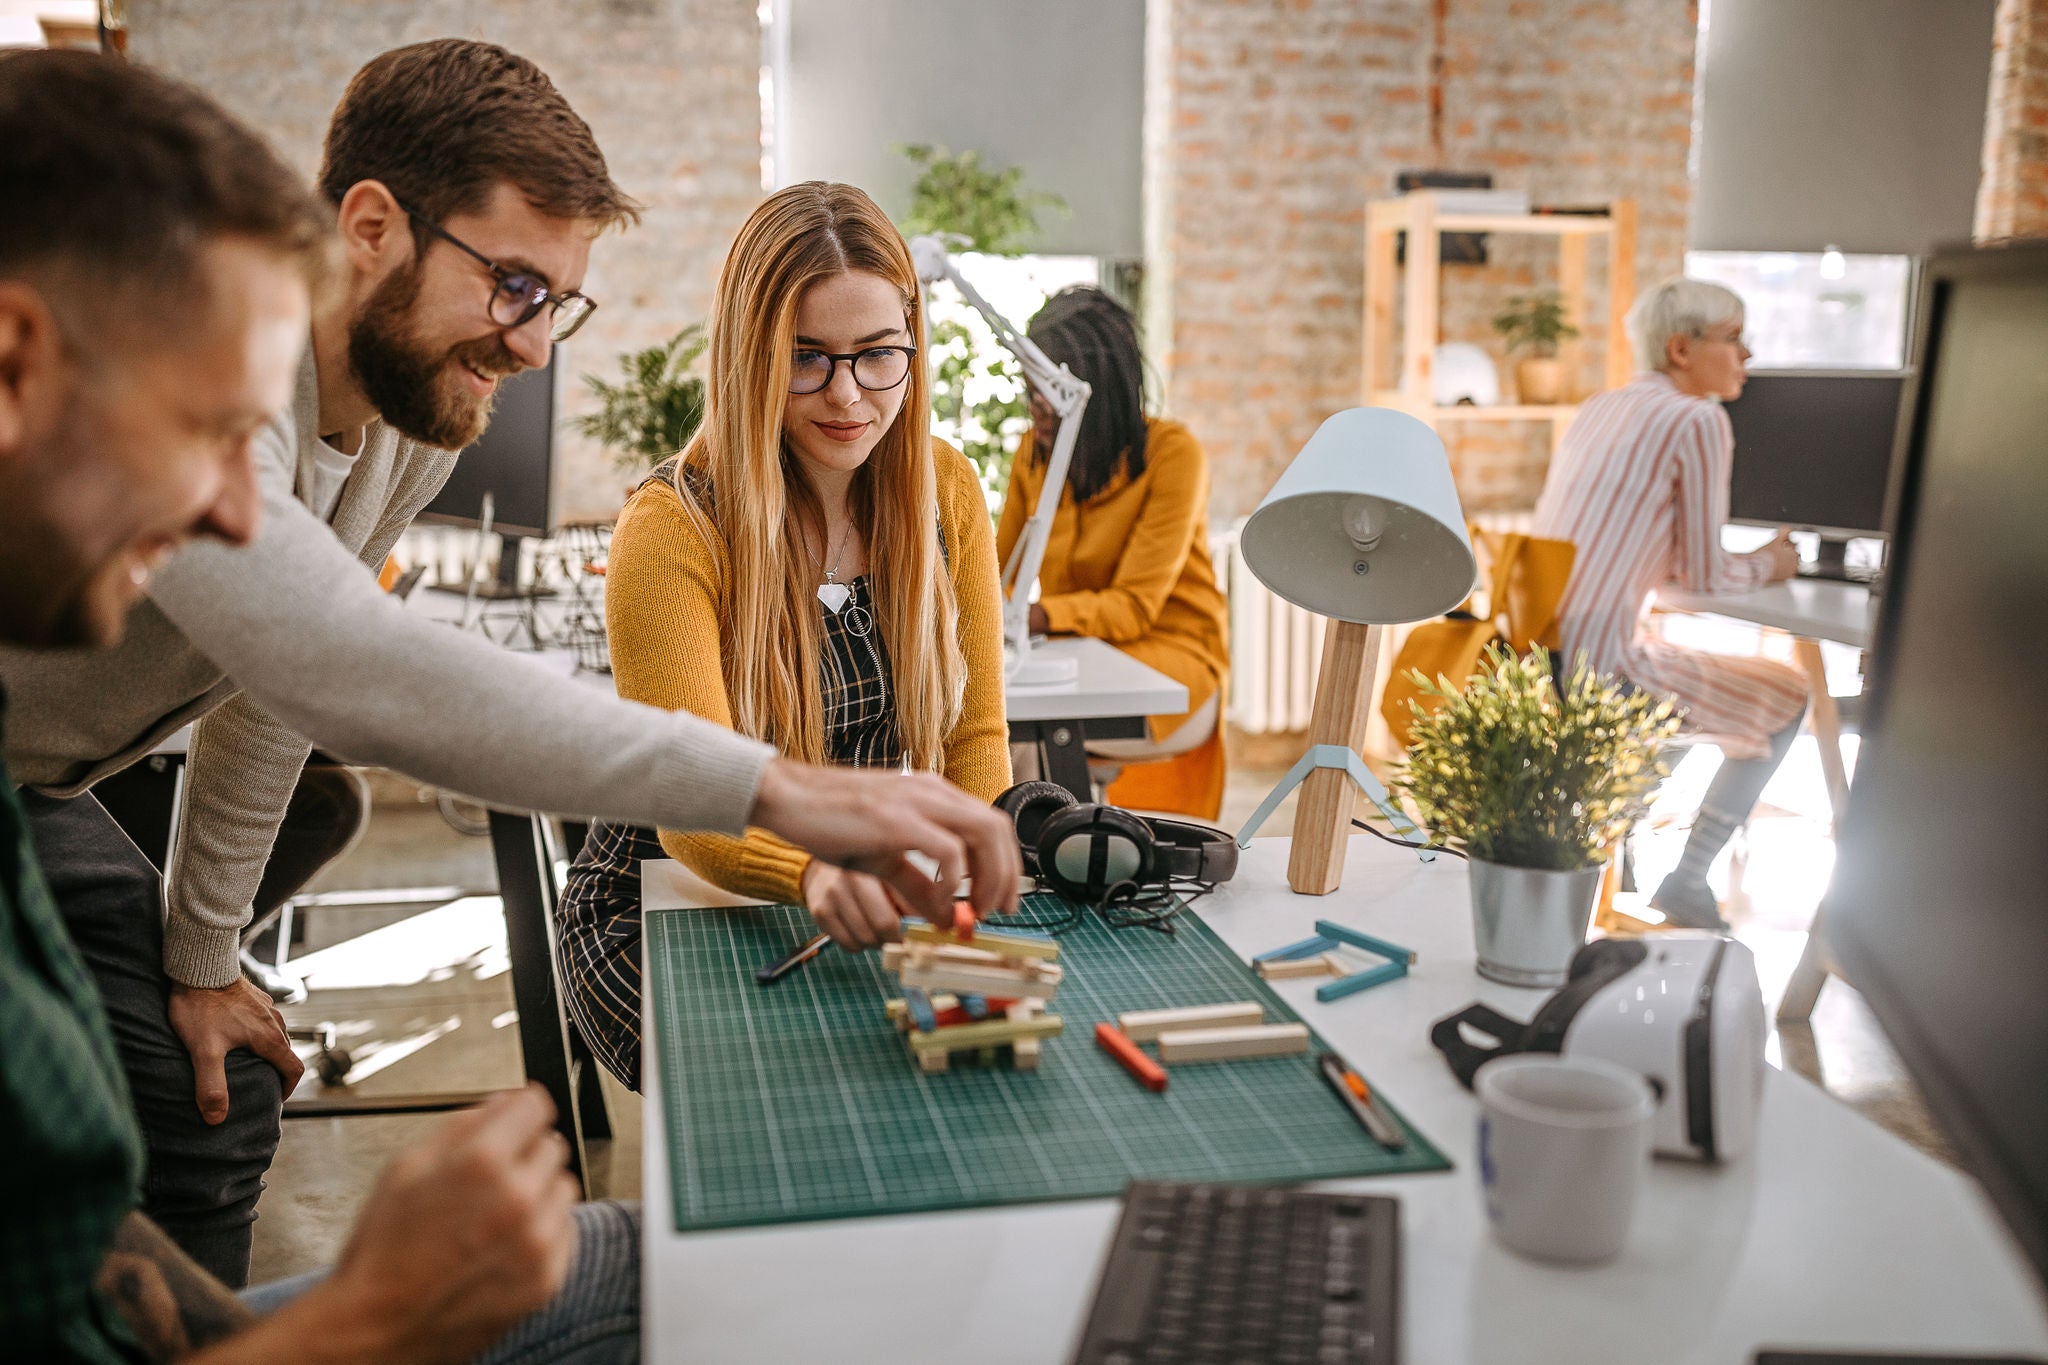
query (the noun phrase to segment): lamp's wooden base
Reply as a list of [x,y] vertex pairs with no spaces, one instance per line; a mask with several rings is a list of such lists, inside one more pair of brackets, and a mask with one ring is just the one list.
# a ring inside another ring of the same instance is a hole
[[[1334,744],[1358,752],[1365,741],[1371,697],[1384,632],[1382,626],[1333,621],[1326,633],[1309,733],[1310,744]],[[1316,769],[1304,780],[1296,815],[1288,875],[1289,884],[1298,894],[1325,895],[1339,889],[1357,791],[1347,773],[1339,769]]]

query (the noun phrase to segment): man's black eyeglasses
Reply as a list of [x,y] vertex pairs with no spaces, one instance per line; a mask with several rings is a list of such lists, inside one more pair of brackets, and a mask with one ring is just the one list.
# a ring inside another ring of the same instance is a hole
[[544,279],[530,272],[502,266],[401,201],[398,206],[421,227],[475,259],[495,277],[496,284],[488,302],[488,315],[493,323],[510,331],[526,324],[545,307],[552,309],[549,331],[551,341],[560,342],[575,334],[596,308],[596,303],[579,292],[553,293]]
[[873,347],[852,353],[830,353],[808,348],[799,348],[793,355],[789,392],[794,395],[814,394],[828,388],[840,362],[847,363],[859,388],[872,392],[893,390],[906,379],[918,348],[909,344]]

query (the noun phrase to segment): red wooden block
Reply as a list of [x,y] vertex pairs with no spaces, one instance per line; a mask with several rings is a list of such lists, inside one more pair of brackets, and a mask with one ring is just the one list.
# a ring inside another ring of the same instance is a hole
[[1164,1069],[1119,1030],[1107,1023],[1100,1023],[1095,1027],[1096,1042],[1147,1088],[1155,1092],[1163,1092],[1167,1088],[1168,1078]]

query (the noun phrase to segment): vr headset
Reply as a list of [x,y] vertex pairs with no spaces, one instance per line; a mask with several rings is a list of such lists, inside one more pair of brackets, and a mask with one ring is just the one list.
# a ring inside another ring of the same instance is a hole
[[[1711,1161],[1739,1157],[1752,1147],[1764,1073],[1765,1015],[1753,956],[1746,946],[1725,936],[1693,931],[1664,933],[1643,939],[1606,939],[1587,944],[1573,957],[1567,983],[1524,1025],[1478,1003],[1434,1023],[1430,1037],[1467,1089],[1482,1066],[1497,1056],[1534,1052],[1597,1057],[1644,1075],[1659,1099],[1652,1135],[1658,1153]],[[1490,1045],[1474,1044],[1466,1030],[1494,1040]]]
[[1238,865],[1238,847],[1225,832],[1198,824],[1136,814],[1110,805],[1080,802],[1070,791],[1052,782],[1032,781],[1015,785],[1000,795],[994,804],[1014,821],[1026,870],[1051,888],[1082,903],[1099,904],[1118,886],[1160,890],[1175,882],[1213,885],[1230,880]]

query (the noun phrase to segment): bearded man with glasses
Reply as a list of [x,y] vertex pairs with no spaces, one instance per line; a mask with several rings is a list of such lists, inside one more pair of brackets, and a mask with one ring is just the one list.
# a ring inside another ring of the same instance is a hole
[[[504,807],[702,831],[771,830],[827,863],[875,875],[924,915],[951,924],[953,886],[970,878],[978,910],[1015,907],[1018,852],[1006,820],[940,779],[820,769],[777,757],[771,747],[697,718],[604,697],[529,660],[407,612],[376,589],[376,567],[485,427],[499,382],[536,367],[595,307],[581,292],[594,239],[637,218],[638,206],[613,182],[590,130],[534,64],[490,44],[440,39],[380,55],[354,77],[329,126],[319,187],[336,218],[338,266],[318,288],[294,400],[250,441],[263,527],[246,546],[162,544],[124,569],[145,594],[119,647],[97,654],[0,649],[0,681],[11,701],[3,757],[24,791],[31,836],[63,918],[98,984],[149,1153],[142,1208],[205,1268],[232,1287],[246,1282],[256,1200],[279,1139],[282,1099],[302,1073],[271,1000],[239,975],[239,937],[312,744]],[[89,790],[196,721],[168,886]],[[64,185],[61,166],[36,182],[40,192],[86,197],[91,184]],[[176,325],[176,316],[123,321],[140,330]],[[99,117],[83,106],[58,112],[75,121]]]

